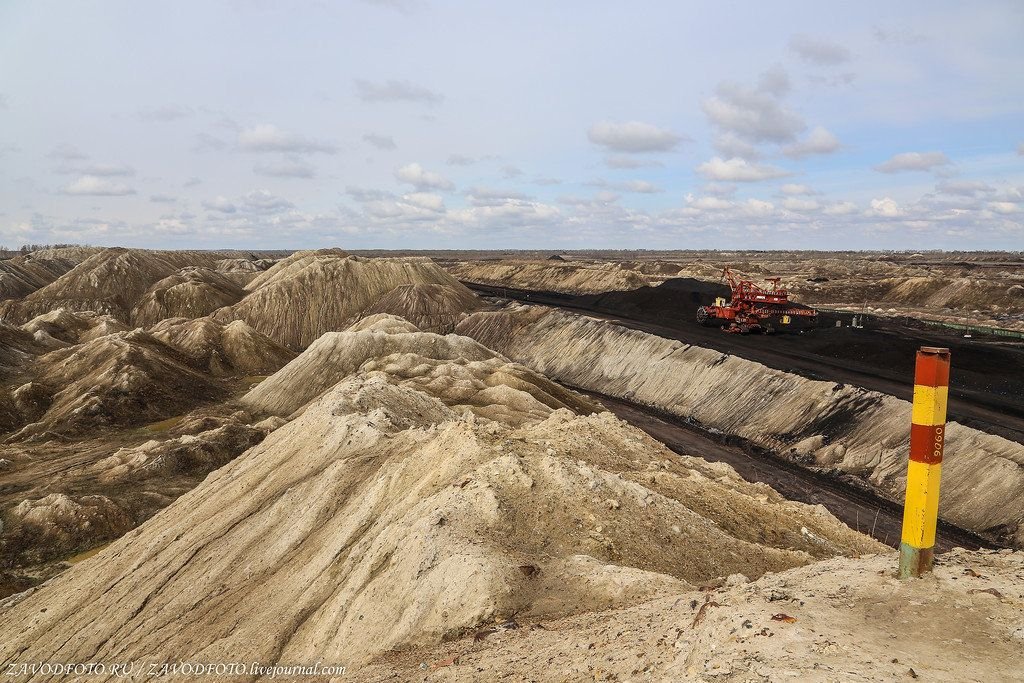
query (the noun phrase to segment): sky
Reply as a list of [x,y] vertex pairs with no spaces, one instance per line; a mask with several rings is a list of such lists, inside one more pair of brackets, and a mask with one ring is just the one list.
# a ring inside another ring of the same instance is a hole
[[78,243],[166,248],[388,248],[399,249],[520,248],[1024,250],[1024,5],[1021,1],[697,2],[358,0],[332,2],[249,0],[163,2],[0,0],[0,244]]

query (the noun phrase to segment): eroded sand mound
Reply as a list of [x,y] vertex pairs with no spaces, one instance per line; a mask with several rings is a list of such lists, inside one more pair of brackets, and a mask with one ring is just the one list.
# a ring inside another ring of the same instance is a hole
[[[429,644],[500,618],[532,619],[612,607],[688,590],[690,586],[740,571],[752,577],[840,554],[876,551],[881,546],[841,524],[822,509],[785,501],[766,486],[744,482],[730,468],[672,454],[665,447],[607,413],[585,416],[543,404],[517,377],[481,390],[464,375],[468,363],[450,362],[410,374],[406,362],[429,363],[429,356],[390,353],[370,360],[249,451],[210,475],[203,483],[149,521],[31,595],[12,600],[0,619],[0,661],[104,660],[326,662],[355,666],[393,647]],[[489,389],[487,405],[465,404]],[[495,380],[504,377],[501,365],[482,375]]]
[[196,318],[204,316],[222,307],[237,303],[245,294],[241,286],[218,271],[207,268],[189,267],[153,284],[131,311],[131,319],[135,325],[147,327],[167,318]]
[[275,264],[275,259],[263,259],[229,258],[216,261],[216,270],[224,276],[243,287],[253,280],[258,274],[266,270]]
[[0,495],[0,598],[17,591],[18,576],[46,576],[61,569],[55,562],[116,538],[154,514],[200,482],[205,475],[256,444],[278,425],[265,422],[256,425],[245,411],[200,410],[109,439],[109,434],[72,442],[54,441],[39,443],[20,442],[0,446],[0,456],[5,486]]
[[0,260],[0,300],[21,298],[51,283],[75,267],[82,259],[76,258],[77,254],[59,253],[63,250],[49,250],[45,252],[36,252],[8,259]]
[[408,320],[421,330],[430,332],[447,333],[452,332],[456,324],[464,314],[477,310],[483,306],[482,301],[475,295],[463,286],[454,287],[449,285],[426,284],[422,285],[403,285],[393,289],[361,312],[360,317],[366,317],[382,313],[394,315]]
[[190,357],[216,376],[233,375],[266,375],[276,371],[295,357],[294,353],[239,320],[226,324],[207,317],[192,319],[175,318],[163,320],[148,330],[154,337]]
[[635,264],[622,264],[611,262],[579,261],[568,262],[547,260],[510,260],[496,261],[463,261],[448,266],[447,270],[459,280],[496,286],[504,286],[521,289],[579,294],[591,294],[609,291],[628,290],[656,284],[679,273],[679,268],[668,268],[669,272],[644,272],[660,270],[652,267],[637,268]]
[[128,330],[127,325],[112,316],[97,314],[91,311],[82,311],[74,312],[63,308],[59,308],[40,315],[22,325],[22,329],[32,334],[38,343],[50,348],[54,348],[86,342],[99,337]]
[[298,252],[261,274],[248,285],[249,294],[237,305],[217,312],[214,316],[220,320],[241,319],[276,341],[294,350],[305,348],[324,333],[343,329],[364,310],[397,287],[408,284],[419,285],[429,284],[444,285],[459,293],[455,299],[447,298],[449,302],[475,297],[449,275],[428,259],[366,259],[345,256],[340,250],[323,250],[315,252]]
[[61,308],[77,311],[88,310],[111,315],[127,322],[132,308],[155,282],[172,275],[184,266],[197,265],[212,267],[218,256],[212,252],[170,251],[163,252],[118,248],[107,248],[89,257],[49,284],[27,295],[23,299],[0,304],[0,316],[14,322],[24,322],[40,314]]
[[13,531],[6,531],[2,544],[5,550],[12,553],[22,553],[23,558],[30,561],[38,561],[45,558],[38,553],[22,552],[23,548],[30,545],[36,550],[45,549],[45,553],[58,555],[120,536],[130,529],[135,523],[131,516],[105,496],[99,495],[71,496],[55,493],[36,500],[26,500],[15,506],[7,513],[7,525],[13,526]]
[[[526,418],[544,418],[552,409],[571,408],[579,412],[594,412],[598,407],[524,367],[512,364],[470,338],[453,335],[443,336],[402,327],[400,323],[411,324],[393,317],[376,318],[372,325],[352,331],[325,334],[292,362],[251,390],[242,400],[242,404],[259,413],[289,417],[346,377],[358,371],[385,370],[394,381],[417,388],[449,405],[467,408],[480,416],[517,423]],[[510,402],[514,410],[500,413]]]
[[38,344],[28,332],[8,324],[0,320],[0,379],[4,378],[5,374],[24,363],[35,354],[40,352],[43,347]]
[[574,681],[839,681],[865,683],[877,681],[1006,681],[1019,679],[1024,666],[1024,628],[1018,598],[1024,571],[1024,553],[1008,555],[956,550],[943,556],[934,573],[923,580],[901,581],[893,578],[894,554],[826,561],[764,577],[754,583],[737,582],[717,590],[679,594],[633,607],[511,629],[496,626],[434,649],[399,653],[374,666],[352,672],[344,678],[361,683],[390,681],[485,682],[498,680],[551,682]]
[[[569,384],[654,406],[707,427],[738,436],[777,453],[822,468],[836,468],[859,477],[894,500],[902,500],[905,484],[911,404],[895,397],[852,386],[804,378],[734,356],[622,327],[602,320],[542,307],[515,305],[501,311],[472,313],[456,330],[537,371]],[[952,422],[946,428],[942,488],[942,516],[955,524],[1020,546],[1024,545],[1024,445]]]
[[122,426],[150,422],[181,413],[198,403],[224,397],[225,391],[199,370],[194,361],[148,334],[138,330],[107,335],[38,357],[32,369],[35,392],[45,409],[35,422],[24,427],[15,437],[22,438],[47,432],[73,433],[113,426]]

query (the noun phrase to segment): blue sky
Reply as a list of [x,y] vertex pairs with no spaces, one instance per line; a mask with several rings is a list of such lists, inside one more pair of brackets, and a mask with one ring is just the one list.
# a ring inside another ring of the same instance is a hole
[[341,2],[68,2],[0,1],[0,244],[71,242],[159,247],[611,248],[1023,249],[1024,228],[1024,4],[1017,2],[722,3],[718,2],[442,2],[438,0],[384,0]]

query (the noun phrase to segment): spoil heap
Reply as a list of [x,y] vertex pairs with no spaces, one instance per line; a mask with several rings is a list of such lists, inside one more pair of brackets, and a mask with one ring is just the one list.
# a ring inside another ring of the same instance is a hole
[[360,317],[366,317],[381,313],[394,315],[408,320],[421,330],[430,332],[447,333],[452,332],[457,322],[466,314],[482,307],[482,301],[462,285],[457,286],[434,284],[418,284],[397,286],[361,312]]
[[33,422],[21,429],[13,438],[24,438],[50,432],[69,434],[90,431],[106,427],[146,423],[182,413],[199,403],[224,398],[225,391],[204,374],[191,359],[144,332],[137,330],[105,335],[80,344],[39,356],[31,369],[33,380],[11,393],[28,392],[37,411],[24,416]]
[[[218,311],[215,316],[218,320],[227,321],[239,319],[290,349],[301,351],[324,333],[343,329],[358,317],[360,313],[397,287],[404,285],[443,285],[454,291],[456,295],[444,298],[447,307],[439,310],[441,316],[453,315],[452,305],[476,298],[469,291],[428,259],[366,259],[348,256],[339,249],[311,252],[298,252],[256,277],[247,287],[249,294],[238,304]],[[415,303],[421,297],[411,297]]]
[[[895,397],[849,385],[813,380],[710,349],[674,341],[593,318],[542,307],[515,305],[499,311],[473,313],[456,327],[458,331],[558,381],[658,408],[718,432],[735,436],[802,463],[853,474],[892,500],[901,500],[905,483],[911,404]],[[1017,546],[1024,546],[1024,445],[951,422],[945,433],[946,459],[943,470],[943,516],[954,524]]]
[[241,286],[219,272],[208,268],[188,267],[153,284],[132,309],[131,318],[135,325],[147,327],[167,318],[198,318],[209,314],[222,307],[237,303],[246,294]]
[[[356,666],[392,648],[432,644],[499,618],[533,619],[615,607],[686,591],[693,585],[739,572],[754,577],[836,555],[877,551],[881,546],[839,523],[822,509],[786,501],[766,486],[744,482],[731,468],[673,454],[665,447],[607,413],[583,415],[593,408],[583,399],[554,400],[552,383],[493,354],[480,360],[462,360],[462,350],[477,347],[471,340],[412,331],[383,317],[358,333],[379,346],[378,356],[325,339],[277,373],[279,387],[304,385],[311,359],[331,358],[359,368],[307,405],[296,417],[138,528],[34,593],[9,600],[0,620],[0,662],[69,660],[327,662]],[[417,342],[402,350],[381,327]]]
[[155,338],[186,355],[215,376],[238,375],[267,375],[273,373],[294,358],[295,354],[252,328],[243,321],[238,320],[225,324],[209,317],[192,319],[174,318],[163,320],[148,330]]
[[60,308],[109,314],[123,321],[129,320],[131,309],[154,283],[175,273],[184,266],[197,265],[212,267],[216,260],[216,254],[208,252],[174,251],[160,252],[119,248],[108,248],[94,254],[46,286],[32,292],[20,300],[7,301],[0,305],[0,317],[15,322],[24,322],[38,315]]

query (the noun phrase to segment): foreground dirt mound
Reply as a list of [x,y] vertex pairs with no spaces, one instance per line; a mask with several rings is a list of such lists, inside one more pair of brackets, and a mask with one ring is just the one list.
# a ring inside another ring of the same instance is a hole
[[463,286],[454,287],[448,285],[426,284],[424,285],[403,285],[393,289],[361,312],[360,317],[366,317],[381,313],[394,315],[408,320],[421,330],[430,332],[447,333],[452,332],[456,324],[464,314],[480,309],[484,304],[479,298]]
[[146,423],[182,413],[201,402],[223,398],[227,392],[198,369],[192,360],[146,333],[138,330],[107,335],[38,357],[31,370],[33,378],[30,384],[36,403],[43,406],[42,413],[15,436],[21,438],[52,432],[70,434],[110,427]]
[[[743,481],[729,468],[678,455],[607,413],[583,416],[545,405],[515,381],[490,385],[487,405],[463,405],[464,397],[482,393],[455,363],[436,365],[437,373],[406,372],[431,359],[389,354],[337,384],[295,418],[147,522],[34,593],[9,600],[0,617],[0,662],[67,660],[326,662],[355,666],[394,647],[431,644],[502,618],[533,619],[624,605],[689,590],[691,586],[740,571],[752,577],[840,554],[878,551],[880,545],[842,525],[822,509],[785,501],[768,487]],[[501,380],[501,366],[478,376]]]
[[511,629],[496,625],[475,635],[435,648],[388,655],[375,665],[349,673],[345,679],[364,683],[390,681],[465,681],[524,680],[549,682],[576,681],[881,681],[1016,681],[1024,667],[1024,621],[1019,610],[1020,583],[1024,575],[1024,555],[957,551],[942,556],[934,573],[923,580],[899,581],[892,576],[897,559],[892,553],[871,557],[825,561],[765,577],[753,583],[737,582],[717,590],[679,594],[633,607]]
[[167,318],[195,318],[204,316],[222,307],[237,303],[245,294],[243,288],[218,271],[207,268],[189,267],[153,284],[131,311],[131,319],[135,325],[147,327]]
[[363,311],[397,287],[404,285],[443,285],[452,289],[458,295],[446,301],[476,300],[474,295],[428,259],[366,259],[347,256],[339,250],[325,250],[314,252],[298,252],[258,276],[246,287],[250,292],[238,305],[216,312],[215,317],[220,320],[240,319],[276,341],[294,350],[302,350],[324,333],[343,329]]
[[294,353],[239,320],[226,324],[207,317],[189,320],[181,318],[163,320],[148,330],[154,337],[188,356],[215,376],[236,375],[267,375],[276,371],[295,357]]
[[16,322],[24,322],[38,315],[60,308],[76,311],[88,310],[113,316],[127,322],[131,310],[153,283],[170,276],[183,267],[190,265],[213,266],[218,256],[212,252],[170,251],[163,252],[118,248],[108,248],[94,254],[48,285],[29,294],[20,300],[0,303],[0,317]]
[[[901,501],[905,484],[911,404],[895,397],[852,386],[813,380],[713,350],[674,341],[593,318],[537,306],[514,305],[500,311],[474,313],[457,326],[457,330],[535,370],[571,385],[653,406],[719,432],[734,435],[806,465],[839,470],[857,476],[889,498]],[[951,422],[946,429],[942,489],[942,516],[956,525],[1024,547],[1024,445]]]

